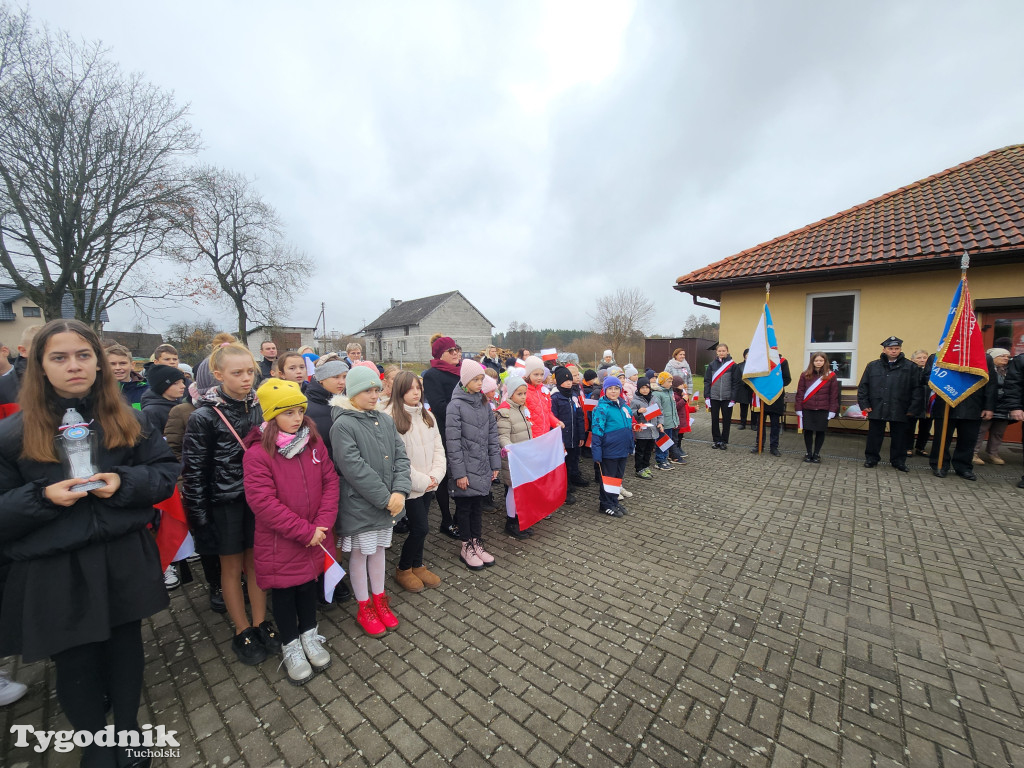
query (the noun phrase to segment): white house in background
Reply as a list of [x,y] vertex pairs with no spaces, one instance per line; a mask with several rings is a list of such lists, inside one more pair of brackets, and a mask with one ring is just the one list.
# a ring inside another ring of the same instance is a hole
[[265,341],[271,340],[275,342],[279,353],[290,350],[297,350],[301,347],[307,345],[316,349],[314,338],[315,327],[264,326],[258,326],[247,331],[247,346],[252,351],[257,360],[262,360],[262,355],[260,349],[261,344]]
[[466,352],[475,354],[486,349],[491,341],[492,323],[457,290],[446,293],[405,301],[392,298],[390,308],[358,332],[365,340],[364,353],[367,358],[379,362],[398,360],[424,362],[432,359],[430,339],[436,332],[452,337]]

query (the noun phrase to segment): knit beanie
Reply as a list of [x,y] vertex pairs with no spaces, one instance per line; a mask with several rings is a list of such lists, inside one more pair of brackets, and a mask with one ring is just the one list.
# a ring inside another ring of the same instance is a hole
[[485,395],[489,395],[498,389],[498,382],[493,378],[485,374],[482,384],[481,392]]
[[609,376],[604,379],[602,386],[602,395],[606,392],[609,387],[617,387],[621,389],[622,383],[617,377],[613,376]]
[[326,362],[314,369],[314,378],[319,382],[341,375],[348,372],[349,368],[344,362],[335,359]]
[[208,358],[205,358],[196,366],[194,378],[199,394],[202,395],[218,384],[211,371],[210,371]]
[[291,408],[300,407],[305,411],[307,406],[307,400],[298,383],[279,379],[268,379],[257,389],[257,395],[263,414],[263,419],[268,422]]
[[673,379],[672,375],[666,372],[661,372],[657,377],[657,382],[659,386],[663,387],[667,387],[671,385]]
[[524,360],[524,378],[528,379],[532,372],[536,370],[542,370],[546,377],[548,373],[540,357],[531,355]]
[[987,350],[987,355],[994,358],[1001,356],[1013,356],[1008,349],[1002,348],[991,348]]
[[650,388],[650,380],[646,377],[639,377],[636,383],[637,392],[644,387]]
[[608,349],[605,349],[603,353],[603,357],[613,357],[613,355],[612,350]]
[[471,359],[464,359],[460,369],[460,382],[464,388],[470,381],[478,376],[484,375],[484,369],[482,365]]
[[178,368],[184,373],[189,376],[193,376],[193,368],[189,365],[185,363],[179,363]]
[[598,377],[596,372],[591,369],[587,369],[583,374],[583,382],[589,385],[591,382],[595,381]]
[[564,382],[572,382],[573,377],[571,372],[565,367],[557,367],[554,372],[556,386],[560,391]]
[[524,379],[516,375],[511,375],[506,378],[505,382],[507,397],[509,400],[519,387],[526,387],[527,385]]
[[346,378],[345,391],[346,396],[351,400],[355,395],[375,387],[379,389],[382,388],[380,379],[374,366],[369,367],[356,364],[351,370]]
[[149,387],[159,395],[163,395],[166,390],[174,383],[185,379],[185,373],[178,368],[173,366],[159,364],[154,364],[147,369],[146,377]]
[[375,373],[379,379],[380,371],[377,365],[371,361],[367,360],[361,360],[353,364],[353,369],[357,367],[363,367]]
[[433,359],[440,359],[441,356],[447,349],[458,346],[452,337],[442,336],[432,342],[431,347],[431,351]]
[[612,366],[607,369],[606,373],[610,376],[618,377],[620,375],[624,375],[624,368],[617,366]]
[[655,380],[657,377],[657,373],[653,369],[647,368],[645,372],[646,377],[650,380]]
[[628,363],[624,366],[623,371],[628,379],[633,376],[638,374],[638,369],[630,363]]

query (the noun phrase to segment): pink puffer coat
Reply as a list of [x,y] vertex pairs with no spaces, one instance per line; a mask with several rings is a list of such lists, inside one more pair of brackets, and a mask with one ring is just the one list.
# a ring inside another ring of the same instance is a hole
[[254,558],[257,584],[262,590],[297,586],[314,580],[323,569],[324,552],[319,546],[307,547],[317,527],[328,527],[328,535],[323,543],[334,557],[333,537],[330,533],[338,514],[339,485],[333,462],[321,441],[307,447],[295,457],[286,459],[276,451],[270,456],[258,441],[259,431],[253,429],[243,461],[245,494],[255,517]]

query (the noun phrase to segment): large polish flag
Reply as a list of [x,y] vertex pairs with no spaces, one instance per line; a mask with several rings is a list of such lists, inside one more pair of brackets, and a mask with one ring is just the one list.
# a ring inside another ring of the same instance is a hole
[[162,512],[160,524],[156,537],[156,543],[159,551],[161,562],[161,570],[166,570],[171,563],[180,561],[194,554],[195,550],[193,539],[189,532],[179,490],[176,486],[173,495],[166,500],[155,505]]
[[566,497],[567,479],[561,430],[552,430],[544,435],[524,442],[507,445],[509,467],[512,483],[506,498],[506,508],[518,517],[520,529],[525,529],[549,515],[563,504]]

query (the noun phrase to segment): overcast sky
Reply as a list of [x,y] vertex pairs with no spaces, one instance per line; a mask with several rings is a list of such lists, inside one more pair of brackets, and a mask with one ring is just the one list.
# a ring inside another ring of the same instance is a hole
[[[383,311],[392,297],[408,299],[459,288],[501,331],[514,319],[539,327],[590,327],[593,299],[621,287],[642,287],[658,307],[650,332],[675,335],[694,308],[690,297],[671,290],[677,276],[994,149],[1024,141],[1024,58],[1019,52],[1024,2],[762,2],[499,2],[495,0],[375,2],[33,0],[28,7],[36,20],[109,45],[112,58],[191,104],[191,119],[205,141],[200,160],[248,174],[283,217],[290,240],[310,254],[318,267],[308,289],[297,291],[289,322],[311,326],[326,301],[328,328],[351,333]],[[142,320],[156,331],[196,311],[179,309]],[[117,310],[108,328],[129,329],[137,320],[132,312]],[[208,306],[199,312],[233,328],[231,313]]]

